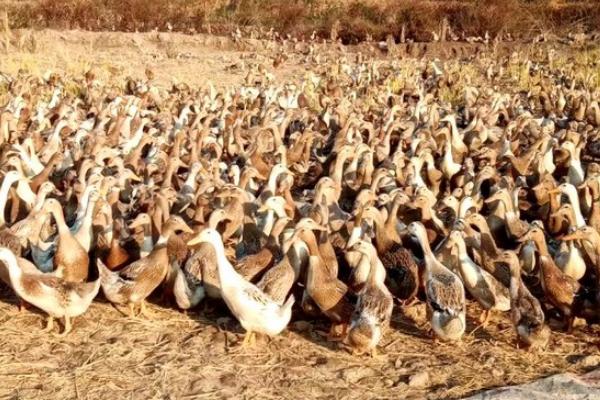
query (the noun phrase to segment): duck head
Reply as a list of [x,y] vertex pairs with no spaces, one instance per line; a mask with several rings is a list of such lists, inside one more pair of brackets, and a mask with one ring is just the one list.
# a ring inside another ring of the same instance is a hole
[[212,228],[206,228],[197,234],[191,239],[187,243],[188,246],[193,246],[202,243],[216,243],[221,241],[221,236],[217,230]]

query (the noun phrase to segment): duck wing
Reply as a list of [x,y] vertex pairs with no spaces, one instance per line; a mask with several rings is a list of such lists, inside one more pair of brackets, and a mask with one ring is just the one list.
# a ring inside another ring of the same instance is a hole
[[522,283],[519,290],[519,294],[512,304],[511,304],[513,311],[516,315],[517,322],[523,321],[527,323],[527,325],[534,326],[543,324],[545,319],[543,311],[539,302],[536,298],[529,293]]
[[381,324],[390,320],[393,309],[393,299],[390,293],[385,293],[381,290],[377,288],[371,288],[366,290],[358,299],[356,306],[355,313],[359,315],[368,315],[373,316],[377,319],[377,323]]
[[246,256],[237,262],[235,266],[236,271],[247,280],[251,280],[267,268],[273,263],[274,257],[273,253],[268,248],[264,248],[257,253]]
[[464,308],[465,299],[464,290],[461,283],[456,276],[448,274],[437,274],[431,278],[427,280],[426,289],[427,298],[430,305],[434,310],[451,314],[456,315],[462,312]]
[[292,286],[295,279],[295,275],[294,270],[286,257],[277,265],[268,270],[263,276],[256,286],[265,293],[270,296],[273,300],[279,304],[283,304],[288,293]]
[[246,285],[243,290],[243,294],[249,298],[253,302],[266,306],[271,303],[272,303],[272,299],[263,292],[256,287],[252,285]]

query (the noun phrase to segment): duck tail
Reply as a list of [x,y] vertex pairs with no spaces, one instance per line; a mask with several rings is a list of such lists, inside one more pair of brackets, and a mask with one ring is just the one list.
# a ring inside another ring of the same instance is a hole
[[118,274],[112,271],[98,258],[97,261],[97,265],[100,279],[99,279],[102,285],[111,285],[117,282],[119,277]]
[[295,298],[293,294],[289,296],[285,303],[281,306],[282,311],[286,311],[289,309],[290,311],[295,301]]

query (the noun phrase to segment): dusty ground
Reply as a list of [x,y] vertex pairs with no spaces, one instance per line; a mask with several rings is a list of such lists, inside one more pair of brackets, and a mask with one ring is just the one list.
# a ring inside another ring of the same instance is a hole
[[[112,32],[98,33],[79,31],[54,31],[50,30],[36,31],[15,30],[10,33],[10,46],[6,56],[0,57],[0,70],[15,74],[21,67],[33,73],[43,73],[49,70],[80,74],[93,67],[102,74],[105,79],[117,77],[143,77],[145,68],[153,68],[158,85],[164,86],[176,81],[196,85],[204,84],[210,79],[216,86],[226,86],[242,83],[248,72],[248,66],[263,63],[271,64],[273,60],[267,55],[278,46],[261,41],[248,39],[236,43],[229,38],[204,35],[188,35],[173,33],[116,33]],[[277,79],[292,79],[303,75],[303,67],[292,61],[283,67],[272,72]]]
[[[0,398],[23,399],[43,398],[48,399],[125,398],[136,399],[237,398],[334,398],[338,399],[363,398],[453,399],[476,393],[483,389],[525,382],[559,372],[584,372],[600,363],[597,353],[598,331],[580,327],[572,337],[555,331],[549,351],[542,353],[531,353],[514,348],[512,329],[504,317],[496,317],[486,329],[476,329],[477,306],[469,303],[470,331],[460,345],[434,344],[427,336],[423,304],[404,310],[397,306],[392,325],[382,343],[380,355],[375,358],[353,356],[322,339],[320,332],[327,329],[326,323],[295,320],[287,331],[269,343],[260,338],[255,349],[239,350],[242,333],[237,323],[218,302],[201,305],[198,310],[186,315],[163,306],[152,305],[152,319],[130,319],[99,299],[84,316],[76,320],[74,332],[65,339],[42,333],[43,316],[33,311],[18,312],[15,298],[5,289],[0,297]],[[411,377],[425,373],[429,376],[421,387],[409,386]]]
[[[427,337],[424,304],[418,304],[407,309],[396,307],[391,328],[385,335],[378,358],[355,357],[323,340],[319,332],[329,329],[325,322],[307,322],[297,315],[287,331],[269,343],[261,341],[255,349],[242,351],[237,347],[243,334],[237,323],[218,302],[201,305],[198,310],[185,315],[162,304],[152,306],[153,319],[129,319],[99,299],[84,316],[76,320],[74,332],[64,339],[40,332],[44,317],[34,311],[17,312],[16,299],[5,288],[0,294],[0,398],[22,399],[149,398],[174,399],[197,398],[413,398],[446,399],[459,398],[488,388],[525,382],[559,372],[583,372],[600,364],[597,354],[599,328],[578,327],[573,336],[554,331],[550,348],[541,354],[516,349],[512,329],[506,316],[495,316],[487,328],[476,328],[479,308],[469,303],[469,332],[460,345],[435,344]],[[272,64],[271,57],[278,44],[247,40],[237,44],[226,38],[156,33],[134,34],[41,31],[37,32],[13,32],[8,51],[0,57],[0,71],[14,73],[21,67],[40,74],[48,69],[80,74],[95,65],[107,79],[125,76],[143,76],[146,66],[154,70],[160,85],[167,85],[174,79],[201,86],[209,79],[219,86],[239,84],[245,79],[248,65],[260,63]],[[270,70],[278,80],[288,81],[300,79],[311,64],[300,46],[288,45],[299,49],[279,68]],[[334,47],[328,54],[333,59],[345,51],[361,51],[383,57],[374,50],[366,48],[343,50]]]
[[[307,71],[343,57],[354,58],[359,53],[367,57],[382,59],[390,57],[389,53],[379,49],[379,44],[374,42],[351,46],[341,46],[318,43],[313,44],[315,57],[309,55],[308,44],[289,41],[285,43],[247,38],[234,41],[229,37],[158,32],[134,33],[38,30],[13,30],[8,33],[0,31],[0,72],[15,73],[20,69],[41,74],[47,71],[58,71],[81,75],[92,67],[105,79],[130,77],[142,78],[146,68],[150,68],[156,73],[156,83],[160,86],[166,86],[174,82],[185,82],[192,86],[205,84],[208,79],[216,86],[229,86],[243,83],[250,69],[259,65],[265,66],[278,82],[296,82],[305,75]],[[448,42],[444,43],[395,44],[391,54],[398,59],[416,57],[470,59],[492,47],[481,43]],[[527,43],[505,42],[495,46],[498,55],[507,55],[518,49],[533,53],[535,47]],[[285,54],[288,58],[277,68],[272,67],[276,54]],[[555,42],[551,45],[560,52],[569,51],[568,46]]]

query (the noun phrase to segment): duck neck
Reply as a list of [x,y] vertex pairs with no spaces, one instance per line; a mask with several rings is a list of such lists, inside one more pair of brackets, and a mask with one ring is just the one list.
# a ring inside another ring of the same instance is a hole
[[184,185],[189,187],[195,190],[196,186],[196,178],[199,172],[199,170],[195,169],[193,169],[188,176],[186,180]]
[[583,217],[581,210],[578,196],[574,193],[571,193],[571,190],[567,195],[572,206],[575,217],[576,225],[577,223],[577,228],[581,228],[587,225]]
[[169,238],[174,234],[173,230],[168,228],[168,224],[163,231],[160,234],[157,241],[154,246],[153,251],[162,249],[166,249],[168,242]]
[[343,156],[338,155],[335,162],[333,174],[332,173],[331,177],[335,184],[336,190],[339,190],[341,193],[342,182],[342,178],[344,167],[345,162],[347,158]]
[[4,226],[6,223],[4,216],[7,201],[10,188],[18,179],[11,179],[13,178],[5,179],[0,187],[0,226]]
[[431,208],[427,206],[423,207],[420,207],[422,221],[429,221],[433,220],[435,216],[434,215]]
[[251,181],[251,175],[248,171],[244,171],[240,176],[236,173],[238,177],[237,179],[238,181],[239,182],[235,183],[236,179],[234,175],[234,184],[235,184],[242,189],[247,190],[248,186]]
[[570,151],[569,170],[572,171],[572,176],[573,174],[576,181],[572,183],[579,184],[584,180],[585,176],[584,170],[583,170],[579,156],[579,151],[576,149]]
[[467,253],[466,247],[464,239],[461,237],[455,240],[454,241],[454,242],[456,246],[459,259],[461,262],[461,264],[469,258],[468,254]]
[[0,260],[4,262],[8,270],[9,278],[14,289],[15,288],[21,288],[20,281],[21,276],[22,278],[23,272],[19,266],[15,255],[7,251],[6,251],[0,256]]
[[377,250],[382,253],[387,251],[391,248],[394,243],[392,239],[389,236],[386,229],[385,222],[380,212],[378,212],[374,219],[375,230]]
[[235,270],[225,255],[225,251],[223,243],[220,238],[217,240],[211,241],[210,243],[215,250],[216,260],[219,279],[222,289],[223,289],[228,285],[233,284],[239,277],[238,273]]
[[482,227],[478,226],[480,232],[481,244],[483,251],[490,254],[494,257],[498,255],[499,251],[489,229],[486,227],[482,229]]
[[533,238],[532,238],[541,256],[543,256],[550,257],[550,256],[546,242],[545,238],[541,235],[540,235]]
[[267,189],[270,193],[275,194],[277,190],[277,181],[278,177],[282,174],[278,173],[271,173],[267,182]]
[[143,240],[142,245],[140,249],[140,254],[142,257],[148,255],[151,251],[154,246],[151,225],[149,224],[144,224],[143,227]]
[[309,230],[307,230],[302,232],[300,237],[307,247],[309,252],[309,255],[314,256],[321,257],[321,255],[317,241],[316,236],[314,232]]
[[426,268],[430,268],[431,265],[435,264],[437,261],[431,249],[426,233],[423,228],[423,231],[418,233],[417,238],[419,242],[423,252],[425,258],[425,262]]
[[70,234],[70,232],[69,228],[66,224],[63,213],[62,209],[52,209],[51,212],[55,220],[59,234],[59,235]]
[[80,229],[91,229],[94,212],[96,203],[96,200],[94,200],[90,199],[88,202],[85,213],[83,217],[81,227]]
[[75,220],[77,224],[84,216],[86,213],[88,204],[89,204],[90,195],[92,191],[94,188],[91,186],[87,186],[82,195],[78,203]]
[[176,172],[177,168],[179,164],[178,163],[174,161],[174,158],[170,158],[171,161],[169,162],[164,176],[165,176],[164,180],[161,185],[162,188],[167,188],[172,187],[172,182],[173,176]]
[[401,242],[400,234],[399,236],[397,229],[398,223],[398,213],[401,205],[401,201],[394,201],[387,219],[385,223],[385,230],[387,235],[389,239],[397,243]]
[[41,211],[46,198],[48,193],[44,190],[40,190],[37,194],[35,204],[31,211],[33,213],[37,213]]

